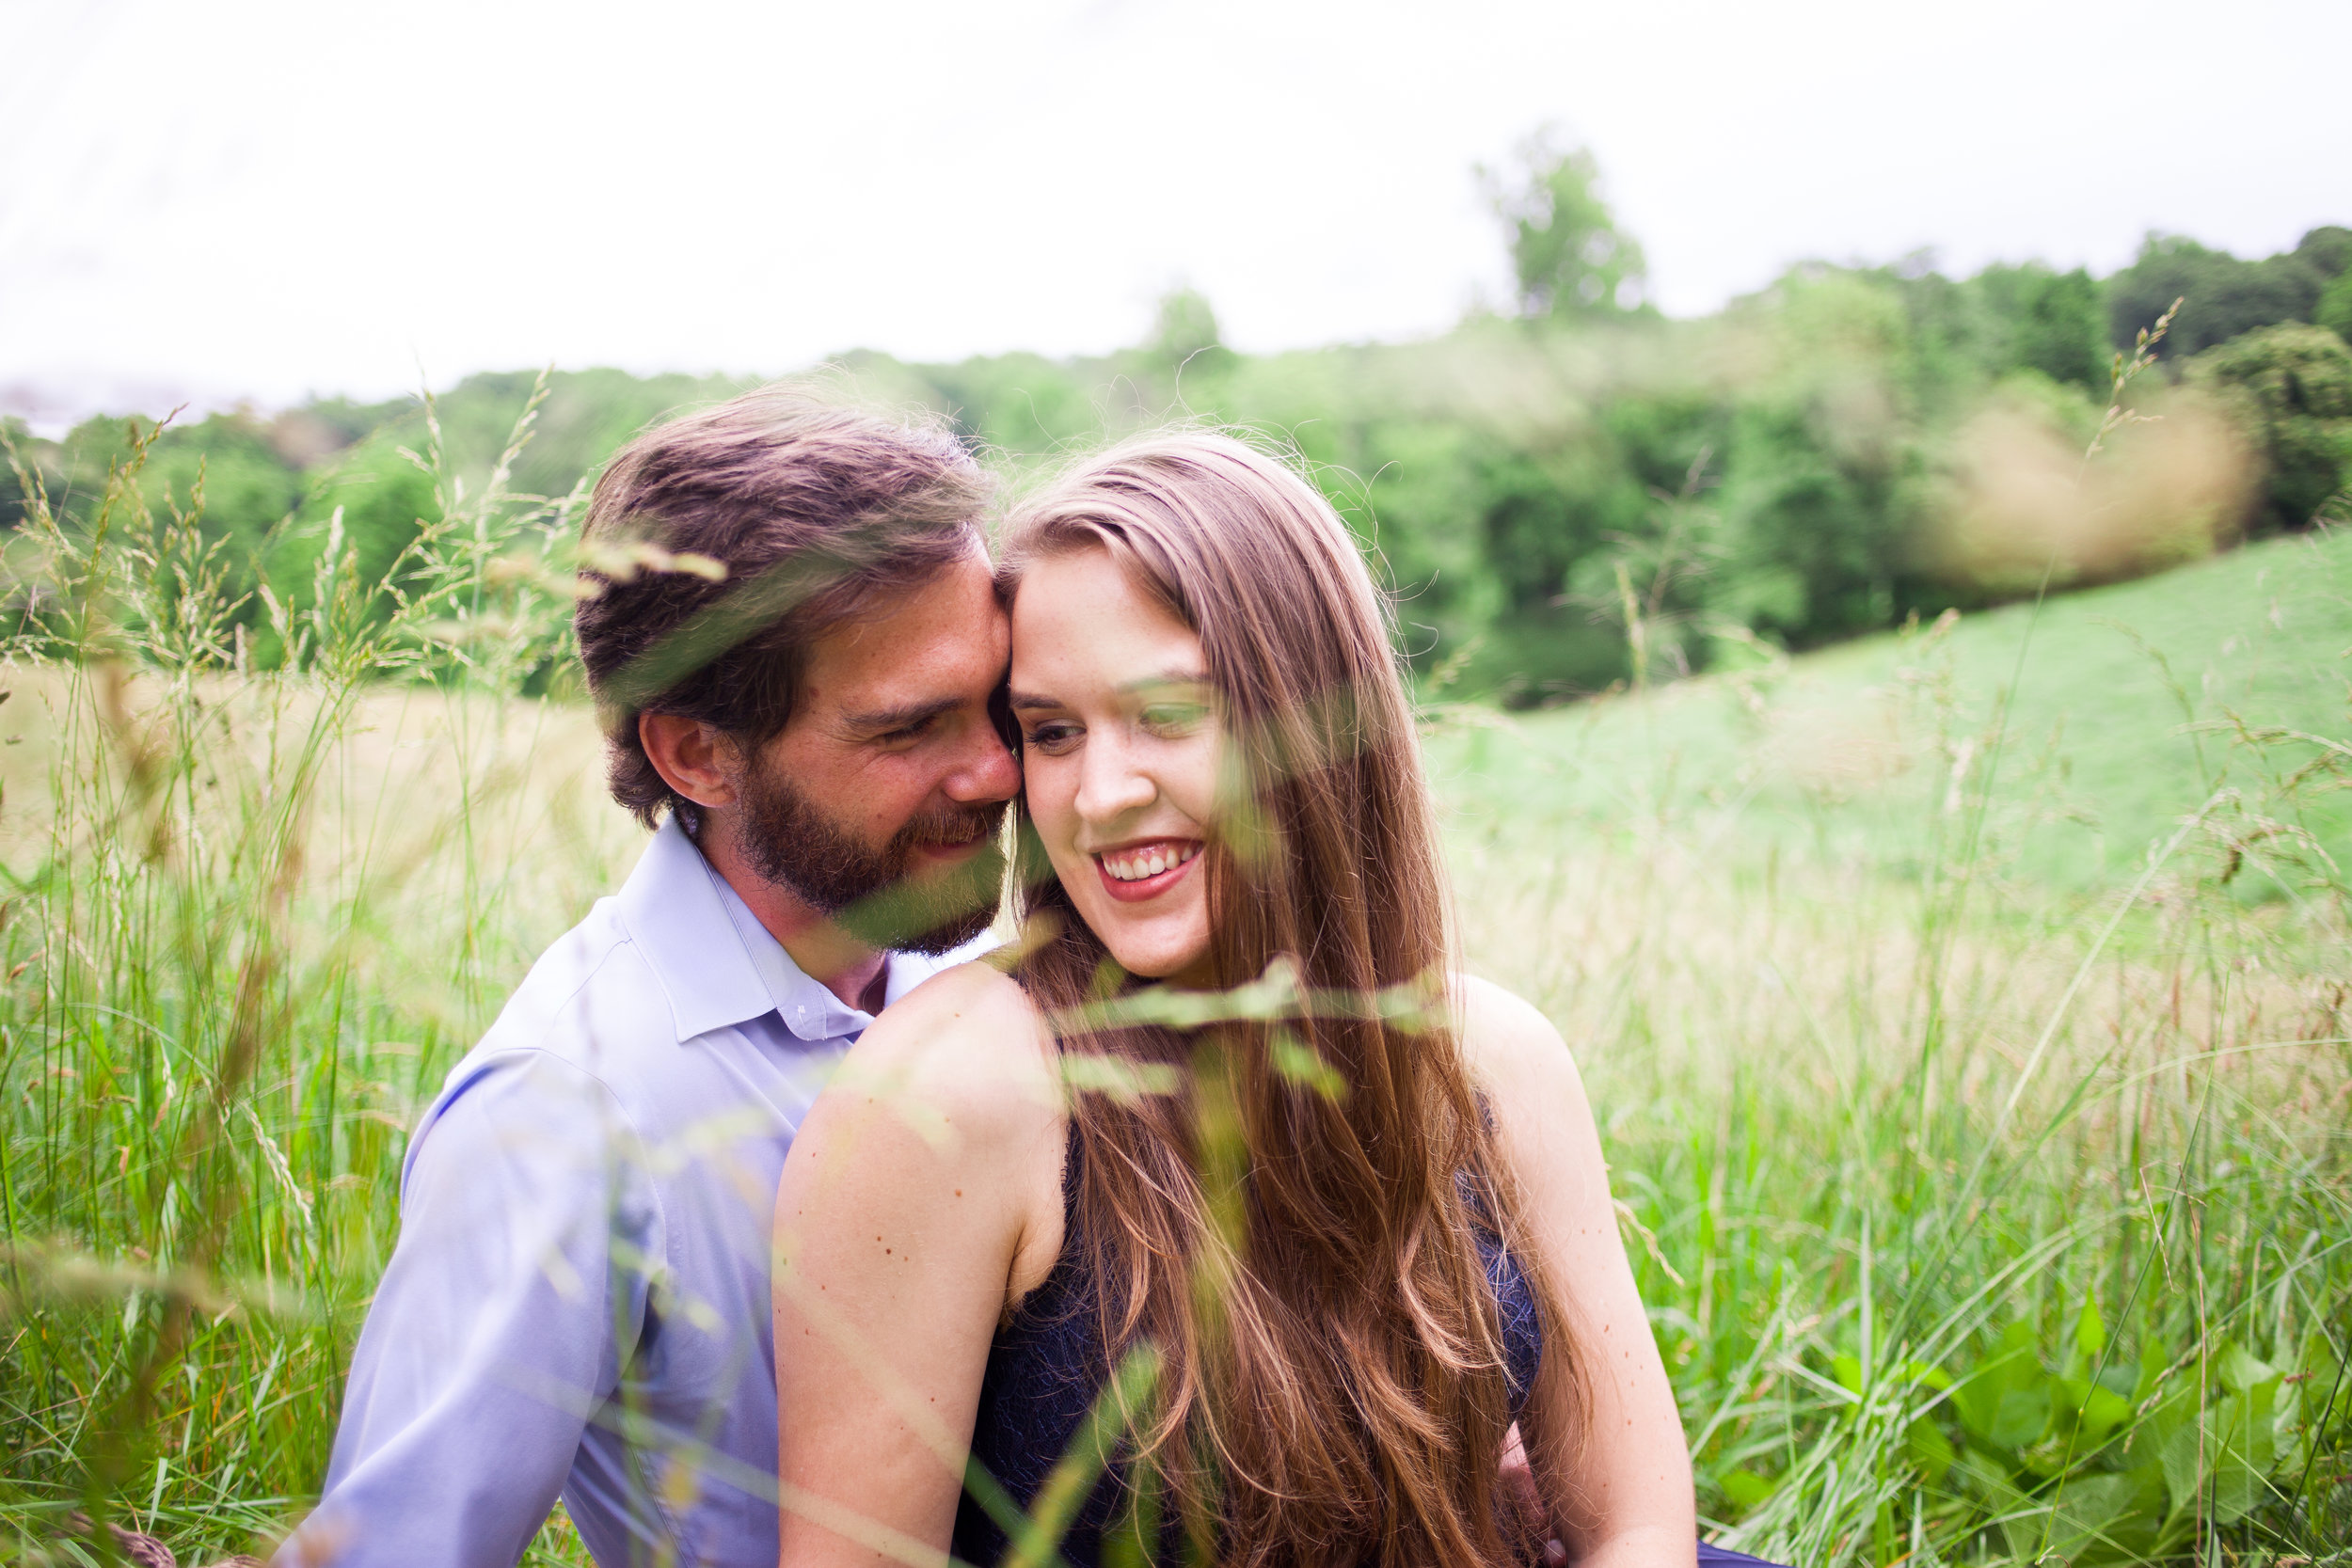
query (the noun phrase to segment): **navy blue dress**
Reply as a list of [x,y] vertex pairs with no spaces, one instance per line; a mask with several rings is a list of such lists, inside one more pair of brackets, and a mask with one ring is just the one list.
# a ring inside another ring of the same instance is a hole
[[[971,1454],[1016,1506],[1026,1512],[1081,1425],[1108,1374],[1096,1293],[1083,1275],[1075,1207],[1080,1148],[1073,1134],[1064,1168],[1065,1243],[1049,1276],[1025,1297],[993,1339],[977,1407]],[[1495,1238],[1482,1231],[1479,1246],[1498,1305],[1513,1418],[1518,1418],[1543,1355],[1542,1333],[1533,1292],[1519,1260]],[[1123,1467],[1114,1465],[1097,1483],[1061,1541],[1062,1557],[1076,1568],[1099,1568],[1104,1532],[1125,1496]],[[950,1548],[957,1560],[978,1565],[995,1565],[1007,1550],[1007,1536],[967,1491],[961,1499]],[[1705,1565],[1754,1563],[1758,1560],[1700,1543],[1697,1561]],[[1168,1547],[1176,1541],[1172,1529],[1162,1537]]]

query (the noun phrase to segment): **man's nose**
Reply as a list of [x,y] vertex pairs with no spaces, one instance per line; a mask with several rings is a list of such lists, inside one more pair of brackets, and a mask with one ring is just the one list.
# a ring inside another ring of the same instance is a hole
[[950,798],[966,804],[1009,800],[1019,791],[1021,781],[1020,768],[993,721],[973,726],[970,755],[962,759],[946,787]]

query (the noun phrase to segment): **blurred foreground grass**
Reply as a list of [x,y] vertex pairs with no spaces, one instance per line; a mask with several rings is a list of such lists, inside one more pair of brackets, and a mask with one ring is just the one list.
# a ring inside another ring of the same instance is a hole
[[[1694,1443],[1705,1514],[1733,1543],[1798,1564],[2241,1560],[2321,1553],[2352,1537],[2344,1357],[2352,1277],[2352,1060],[2343,876],[2348,540],[2269,545],[2136,584],[1522,720],[1433,703],[1432,739],[1470,962],[1543,1004],[1577,1045],[1606,1127],[1629,1240]],[[84,1556],[56,1528],[71,1508],[151,1528],[200,1563],[295,1517],[324,1471],[347,1351],[393,1237],[404,1130],[540,949],[626,872],[638,836],[600,797],[589,714],[519,697],[516,670],[469,655],[466,616],[494,641],[485,564],[519,537],[493,485],[447,523],[389,629],[320,600],[289,670],[255,673],[204,629],[201,545],[168,522],[128,531],[131,614],[107,632],[66,573],[42,634],[11,644],[0,732],[0,852],[10,886],[0,938],[0,1186],[8,1240],[0,1266],[0,1555],[31,1562]],[[578,1560],[560,1528],[534,1553]]]

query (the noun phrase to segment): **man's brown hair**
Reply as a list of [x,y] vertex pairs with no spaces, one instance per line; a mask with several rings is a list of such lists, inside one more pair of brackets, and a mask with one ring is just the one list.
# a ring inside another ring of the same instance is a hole
[[608,739],[611,793],[651,828],[667,807],[693,829],[697,808],[672,790],[648,759],[637,730],[641,712],[667,713],[711,723],[749,752],[787,726],[809,645],[882,597],[917,586],[980,546],[979,518],[990,496],[989,479],[943,420],[920,417],[893,419],[821,401],[801,388],[780,385],[754,391],[655,428],[620,450],[596,484],[583,526],[583,581],[594,591],[576,610],[577,641]]

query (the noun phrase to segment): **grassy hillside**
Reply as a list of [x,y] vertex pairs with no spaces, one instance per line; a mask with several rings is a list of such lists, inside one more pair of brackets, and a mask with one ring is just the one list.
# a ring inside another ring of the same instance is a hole
[[2297,863],[2320,847],[2352,866],[2352,816],[2342,794],[2280,800],[2282,776],[2317,754],[2309,743],[2245,744],[2239,725],[2344,737],[2352,699],[2352,532],[2272,540],[2151,578],[1983,612],[1662,688],[1639,698],[1624,694],[1502,723],[1467,709],[1435,750],[1447,794],[1467,814],[1546,822],[1545,834],[1628,834],[1646,824],[1677,824],[1737,864],[1802,849],[1897,872],[1913,871],[1954,831],[1979,831],[1992,868],[2083,892],[2131,880],[2189,815],[2211,802],[2211,818],[2181,846],[2192,855],[2227,856],[2231,841],[2272,830],[2243,848],[2242,894],[2282,898],[2306,879]]
[[1570,1041],[1601,1120],[1629,1249],[1684,1412],[1709,1527],[1777,1560],[1806,1563],[2274,1562],[2352,1540],[2352,1479],[2322,1433],[2341,1381],[2352,1275],[2352,1084],[2344,889],[2344,768],[2323,741],[2238,735],[2235,721],[2345,741],[2352,538],[2266,544],[2166,576],[1517,720],[1471,705],[1446,711],[1434,749],[1469,962],[1538,1003]]

